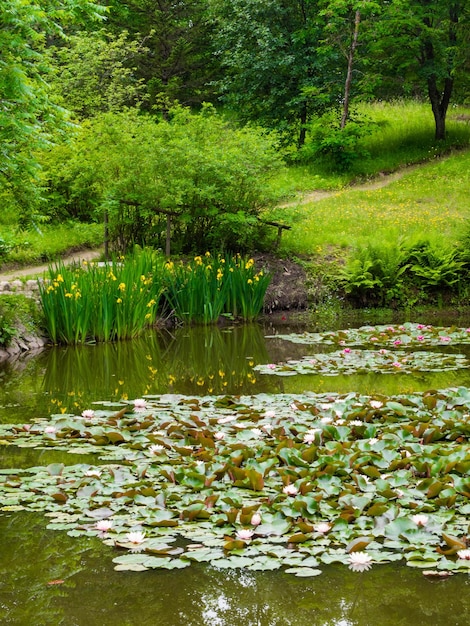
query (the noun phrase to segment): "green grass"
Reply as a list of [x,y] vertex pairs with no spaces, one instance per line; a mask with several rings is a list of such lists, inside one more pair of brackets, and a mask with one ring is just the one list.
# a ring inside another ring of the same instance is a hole
[[376,242],[393,243],[402,238],[412,239],[424,234],[432,241],[446,243],[457,242],[470,217],[470,208],[468,202],[468,192],[470,188],[470,151],[458,153],[407,172],[398,180],[380,188],[365,190],[347,188],[334,192],[331,197],[318,201],[295,205],[271,212],[269,217],[281,219],[294,227],[282,236],[282,253],[312,256],[322,254],[334,248],[348,249]]
[[64,253],[82,248],[92,248],[100,246],[103,242],[103,226],[99,224],[89,224],[69,222],[65,223],[41,226],[40,230],[18,231],[14,224],[2,225],[0,231],[0,237],[6,243],[9,250],[7,254],[0,256],[0,265],[9,264],[21,266],[56,260]]

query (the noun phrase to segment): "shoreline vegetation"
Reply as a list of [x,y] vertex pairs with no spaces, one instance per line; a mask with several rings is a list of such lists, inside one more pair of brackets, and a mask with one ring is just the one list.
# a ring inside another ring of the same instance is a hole
[[[305,323],[317,325],[358,310],[377,311],[378,318],[390,319],[400,313],[408,317],[410,310],[462,311],[467,305],[470,292],[470,227],[467,198],[470,186],[469,115],[465,107],[455,107],[449,116],[449,140],[437,143],[432,140],[432,121],[424,105],[414,102],[363,104],[364,112],[376,122],[375,132],[360,139],[365,157],[355,159],[347,172],[338,173],[328,162],[319,160],[310,164],[292,163],[270,178],[271,196],[278,200],[259,214],[263,221],[289,226],[277,240],[267,237],[268,247],[252,254],[257,270],[266,270],[271,276],[264,303],[264,315],[282,320],[285,311]],[[5,215],[0,242],[0,293],[16,300],[26,284],[72,252],[72,258],[90,259],[99,255],[103,241],[103,224],[73,220],[55,224],[42,224],[35,230],[19,231]],[[17,317],[11,311],[21,311],[22,307],[10,306],[9,312],[0,302],[0,346],[18,334],[16,327],[34,327],[41,315]],[[205,255],[203,250],[184,258],[193,259]],[[179,255],[175,253],[169,261],[177,262]],[[273,226],[266,226],[267,232],[274,234]]]

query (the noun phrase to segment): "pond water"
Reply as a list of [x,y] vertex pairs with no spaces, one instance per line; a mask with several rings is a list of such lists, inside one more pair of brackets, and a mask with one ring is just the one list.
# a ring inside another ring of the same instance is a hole
[[[379,625],[464,626],[470,614],[470,578],[463,573],[443,580],[427,579],[420,570],[395,563],[374,566],[371,571],[357,573],[335,564],[324,567],[321,577],[301,579],[280,571],[252,572],[241,570],[219,570],[203,563],[178,571],[150,570],[142,572],[118,572],[113,569],[114,550],[94,537],[69,537],[65,532],[46,529],[47,520],[42,513],[3,510],[0,515],[0,623],[20,625],[152,625],[167,626],[192,625],[226,626],[315,625],[360,626]],[[22,423],[60,413],[80,414],[84,409],[99,407],[101,403],[165,393],[199,395],[324,392],[350,392],[393,394],[470,385],[469,370],[387,375],[374,373],[339,376],[300,375],[282,378],[259,374],[254,368],[258,365],[296,359],[312,352],[312,347],[278,339],[277,333],[299,332],[299,328],[254,325],[232,328],[185,328],[149,334],[134,342],[73,348],[54,348],[18,361],[0,364],[0,423]],[[23,449],[1,445],[0,468],[31,467],[59,461],[69,465],[77,462],[74,455],[52,450]],[[457,349],[470,357],[469,345]],[[80,457],[80,462],[96,463],[96,459]],[[450,346],[445,349],[451,353],[457,350]]]

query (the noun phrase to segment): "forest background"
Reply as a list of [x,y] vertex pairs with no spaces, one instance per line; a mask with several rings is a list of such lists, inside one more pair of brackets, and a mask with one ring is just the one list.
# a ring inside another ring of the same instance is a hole
[[[38,255],[48,259],[70,247],[102,243],[104,222],[111,250],[122,253],[137,244],[165,249],[170,235],[172,254],[236,251],[272,250],[278,242],[272,223],[289,226],[276,253],[313,261],[313,283],[323,276],[317,299],[339,288],[356,304],[395,306],[440,295],[465,299],[468,293],[467,216],[456,199],[446,226],[431,220],[428,206],[420,223],[413,202],[407,215],[414,228],[395,209],[377,241],[376,221],[384,223],[383,211],[379,206],[350,205],[344,197],[323,206],[288,202],[298,193],[316,189],[340,190],[353,181],[384,175],[400,166],[432,159],[469,145],[467,116],[470,56],[470,1],[419,0],[361,1],[333,0],[192,0],[185,2],[134,0],[93,3],[82,0],[6,0],[2,4],[0,34],[0,184],[1,212],[0,255],[4,262],[30,262]],[[469,186],[465,156],[459,155],[442,175],[452,188]],[[436,172],[412,191],[421,198]],[[426,203],[438,214],[444,211],[434,200]]]

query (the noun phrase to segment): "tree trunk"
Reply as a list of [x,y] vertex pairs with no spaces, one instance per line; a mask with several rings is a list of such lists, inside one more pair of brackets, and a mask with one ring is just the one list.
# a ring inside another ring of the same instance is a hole
[[300,113],[300,129],[298,141],[298,148],[300,148],[304,145],[306,136],[306,125],[308,117],[308,106],[306,101],[303,101]]
[[428,86],[428,93],[432,109],[435,122],[435,140],[444,140],[446,135],[446,117],[453,87],[453,78],[447,78],[444,83],[444,88],[442,94],[439,91],[437,84],[437,80],[435,75],[431,75],[427,80]]
[[348,56],[348,63],[344,95],[342,119],[341,118],[340,128],[343,129],[347,122],[349,115],[349,107],[350,93],[352,81],[352,75],[355,52],[357,45],[361,15],[358,9],[355,14],[355,18],[353,36]]

